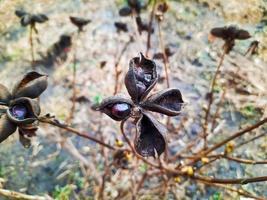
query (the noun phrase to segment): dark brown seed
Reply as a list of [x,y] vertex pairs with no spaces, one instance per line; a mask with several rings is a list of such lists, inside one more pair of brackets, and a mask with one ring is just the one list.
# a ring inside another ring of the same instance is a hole
[[123,103],[116,103],[118,104],[114,104],[112,107],[111,111],[112,115],[113,115],[118,118],[126,118],[128,115],[129,117],[129,115],[131,111],[131,106],[130,108],[129,104]]

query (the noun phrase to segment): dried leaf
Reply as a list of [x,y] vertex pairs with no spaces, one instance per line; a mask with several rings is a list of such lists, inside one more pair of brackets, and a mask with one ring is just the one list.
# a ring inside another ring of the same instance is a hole
[[33,71],[28,73],[23,77],[23,79],[17,83],[12,92],[13,97],[15,98],[22,97],[37,98],[47,87],[47,75],[43,75]]
[[144,102],[141,104],[142,108],[152,111],[157,112],[170,116],[174,116],[179,115],[184,104],[181,93],[178,89],[170,88],[168,89],[162,90],[162,91],[151,96]]
[[160,155],[165,151],[166,145],[165,139],[163,135],[165,134],[166,130],[164,126],[150,115],[147,113],[143,113],[143,115],[140,119],[137,124],[137,135],[135,139],[135,148],[138,153],[142,156],[146,157],[150,156],[154,156],[155,158],[155,150],[159,156]]
[[1,114],[0,121],[0,143],[7,139],[10,135],[16,131],[17,127],[16,125],[9,120],[6,114],[2,115]]

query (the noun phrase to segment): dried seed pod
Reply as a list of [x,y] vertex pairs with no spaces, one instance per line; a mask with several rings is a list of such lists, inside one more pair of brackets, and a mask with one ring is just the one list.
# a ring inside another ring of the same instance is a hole
[[20,19],[21,17],[21,24],[22,26],[26,26],[30,25],[34,26],[35,23],[43,23],[47,21],[48,19],[48,17],[44,14],[31,14],[21,10],[17,10],[15,11],[16,17],[17,15]]
[[140,1],[138,0],[129,0],[127,1],[129,6],[134,10],[135,10],[135,12],[139,14],[141,10],[142,6]]
[[137,124],[137,135],[135,139],[135,148],[138,153],[142,156],[146,157],[150,156],[154,156],[154,158],[157,152],[157,155],[160,155],[165,151],[166,145],[165,139],[163,135],[165,135],[166,129],[163,125],[147,113],[143,113],[143,115],[139,120]]
[[0,120],[0,143],[7,139],[11,134],[15,132],[17,128],[16,124],[15,124],[9,120],[9,119],[6,114],[2,114],[4,115],[1,115]]
[[34,71],[26,74],[22,79],[22,80],[17,83],[14,88],[12,92],[12,94],[13,98],[26,97],[32,98],[37,98],[47,87],[47,75],[39,74],[38,72],[34,72]]
[[26,15],[27,13],[28,15],[28,13],[22,10],[15,10],[15,12],[16,16],[20,18]]
[[20,19],[22,20],[20,21],[22,26],[29,26],[27,25],[33,24],[32,18],[31,15],[28,14],[24,16]]
[[129,69],[125,77],[125,84],[128,91],[134,103],[136,103],[142,101],[154,87],[157,81],[157,78],[156,65],[152,60],[146,59],[142,53],[139,54],[141,55],[130,60]]
[[117,32],[123,31],[124,32],[128,32],[128,28],[126,23],[119,22],[115,22],[114,24],[117,30]]
[[6,106],[12,97],[10,93],[6,87],[4,85],[0,84],[0,105],[5,104]]
[[240,29],[234,26],[229,26],[227,27],[223,27],[213,28],[210,32],[210,33],[212,36],[222,38],[225,42],[225,44],[223,46],[224,51],[226,54],[230,52],[233,48],[235,44],[235,40],[237,39],[239,40],[243,40],[247,39],[251,37],[249,33],[246,30]]
[[221,27],[213,28],[210,32],[213,36],[221,38],[224,40],[233,40],[237,39],[242,40],[247,39],[251,37],[249,33],[245,30],[241,29],[236,28],[238,27],[232,26],[228,26],[230,27]]
[[43,23],[47,21],[48,21],[48,17],[46,15],[42,14],[36,14],[32,15],[32,21],[38,23]]
[[22,97],[11,101],[9,107],[9,109],[7,109],[7,115],[10,121],[11,120],[13,123],[18,124],[30,124],[36,121],[36,115],[37,117],[40,113],[40,108],[39,103],[35,100],[26,97]]
[[170,88],[171,89],[166,89],[151,96],[144,102],[141,105],[141,107],[145,109],[163,114],[170,116],[174,116],[179,115],[181,111],[184,104],[181,93],[178,89]]
[[130,116],[131,112],[131,110],[133,106],[132,102],[128,99],[123,98],[117,95],[117,96],[110,97],[106,99],[103,100],[100,105],[96,107],[96,110],[100,111],[106,114],[113,119],[117,121],[120,121],[125,119]]
[[123,16],[128,16],[132,14],[132,11],[130,7],[127,6],[122,8],[119,10],[119,15],[125,17]]
[[84,26],[91,22],[91,20],[83,18],[70,16],[70,18],[69,16],[71,22],[76,26],[78,27],[79,31],[82,31]]
[[[29,72],[16,84],[14,88],[12,93],[9,93],[6,87],[0,84],[0,104],[7,106],[9,107],[5,110],[2,110],[1,114],[0,123],[0,143],[6,139],[10,135],[16,131],[17,127],[19,127],[19,134],[29,135],[33,136],[37,128],[36,122],[37,118],[40,114],[41,110],[38,101],[33,99],[38,97],[47,87],[47,75],[42,75],[36,72]],[[20,136],[20,139],[25,139]]]

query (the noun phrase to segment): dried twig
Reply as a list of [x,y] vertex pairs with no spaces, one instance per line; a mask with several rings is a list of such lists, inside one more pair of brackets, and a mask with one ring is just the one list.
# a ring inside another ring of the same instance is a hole
[[214,75],[212,79],[211,86],[208,95],[208,105],[207,109],[205,113],[203,129],[203,131],[204,137],[203,135],[204,143],[204,149],[208,148],[207,147],[207,137],[208,121],[210,113],[212,102],[213,104],[213,98],[214,88],[216,84],[217,77],[220,71],[220,69],[223,63],[224,57],[226,53],[226,51],[224,51],[220,58],[219,64],[218,64]]
[[81,132],[73,128],[72,128],[65,124],[60,123],[56,120],[50,119],[52,118],[43,117],[39,117],[38,120],[40,122],[52,125],[63,129],[73,133],[81,137],[83,137],[95,142],[110,149],[111,150],[117,150],[116,148],[108,144],[107,144],[100,140],[92,136],[90,136],[86,133]]
[[146,47],[146,57],[148,57],[148,55],[151,45],[151,38],[152,26],[154,18],[155,8],[156,8],[157,0],[154,0],[153,2],[153,6],[150,16],[150,18],[148,30],[147,40]]
[[34,196],[21,193],[9,190],[3,189],[0,188],[0,198],[1,196],[6,197],[8,197],[6,198],[11,199],[28,200],[50,200],[50,199],[52,200],[52,198],[48,197],[49,196],[45,197],[39,196]]

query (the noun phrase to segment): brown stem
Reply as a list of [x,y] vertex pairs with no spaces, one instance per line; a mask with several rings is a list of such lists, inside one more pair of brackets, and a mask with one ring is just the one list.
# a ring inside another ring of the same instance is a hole
[[31,60],[32,70],[35,70],[35,64],[34,66],[35,61],[34,54],[34,48],[33,35],[34,27],[33,26],[35,25],[31,25],[30,28],[30,32],[29,39],[31,51]]
[[218,104],[214,115],[213,118],[211,125],[211,127],[212,133],[215,127],[216,119],[218,118],[220,109],[222,107],[225,97],[226,92],[226,88],[224,89],[219,102]]
[[229,160],[234,161],[239,163],[250,164],[254,165],[259,164],[267,164],[267,160],[258,161],[246,159],[238,158],[225,155],[226,156],[222,156],[225,158]]
[[214,183],[210,183],[203,181],[200,182],[206,185],[217,187],[223,188],[232,192],[235,192],[240,195],[247,197],[252,198],[256,200],[266,200],[266,198],[258,197],[257,197],[253,195],[248,192],[241,189],[238,189],[230,187],[225,185]]
[[170,86],[169,75],[168,70],[169,72],[169,63],[168,58],[165,51],[165,46],[164,44],[161,30],[160,21],[158,21],[158,28],[159,40],[160,46],[163,56],[163,60],[165,73],[166,79],[167,88],[171,87]]
[[252,138],[247,141],[241,143],[237,145],[236,145],[235,149],[240,147],[246,144],[248,144],[248,143],[258,139],[264,136],[266,136],[266,132],[265,132],[261,134]]
[[[72,105],[70,111],[70,113],[68,119],[66,120],[68,124],[69,123],[73,120],[71,119],[73,119],[76,106],[76,95],[77,97],[76,84],[77,68],[77,56],[76,51],[77,47],[76,49],[77,43],[75,46],[74,44],[73,51],[74,51],[73,56],[73,63],[72,70],[73,68],[72,77],[72,83],[71,88],[72,86],[72,99],[71,97]],[[80,35],[80,31],[78,31],[78,39]]]
[[157,0],[154,0],[153,2],[153,6],[152,10],[150,14],[150,18],[148,30],[147,40],[146,49],[146,57],[149,57],[148,54],[151,47],[151,39],[152,25],[153,23],[155,10],[156,6]]
[[133,39],[130,35],[130,38],[128,42],[126,43],[125,44],[122,49],[118,57],[116,62],[115,63],[115,82],[114,93],[113,93],[114,95],[117,94],[118,90],[118,86],[119,82],[120,71],[118,69],[121,59],[124,53],[124,51],[125,53],[129,45],[133,40]]
[[245,184],[258,182],[262,182],[267,181],[267,176],[256,177],[248,178],[231,179],[222,179],[216,178],[206,177],[199,175],[194,175],[193,177],[194,179],[202,181],[211,183],[228,184]]
[[90,136],[86,133],[81,132],[73,128],[72,128],[65,124],[59,123],[58,121],[50,119],[51,118],[43,117],[39,117],[38,120],[40,122],[52,125],[60,128],[71,132],[81,137],[83,137],[90,140],[95,142],[110,149],[111,150],[117,150],[116,148],[108,144],[107,144],[100,140],[92,136]]
[[248,127],[235,133],[231,136],[220,142],[214,145],[210,148],[206,150],[201,153],[198,154],[198,156],[196,156],[193,162],[193,163],[201,159],[201,157],[204,157],[213,151],[219,148],[224,145],[230,141],[235,139],[245,134],[246,133],[251,131],[261,126],[267,122],[267,118],[264,118],[264,119],[251,126]]
[[215,73],[212,80],[210,89],[208,94],[209,96],[208,101],[208,106],[205,114],[204,121],[203,129],[204,149],[208,148],[207,147],[207,135],[208,121],[210,113],[211,106],[213,102],[213,96],[214,88],[216,84],[216,80],[223,62],[226,51],[224,51],[220,58],[220,60],[215,72]]
[[12,199],[27,200],[48,200],[53,198],[47,197],[37,196],[29,195],[17,192],[4,189],[1,189],[0,187],[0,196],[7,197],[8,199]]

